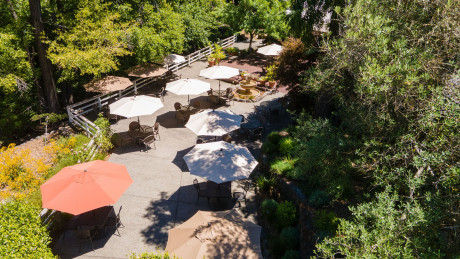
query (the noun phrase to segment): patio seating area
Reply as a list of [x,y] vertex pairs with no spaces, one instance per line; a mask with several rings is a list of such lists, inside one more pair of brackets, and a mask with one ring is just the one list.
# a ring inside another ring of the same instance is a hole
[[[261,138],[272,130],[281,130],[290,116],[280,116],[283,106],[277,107],[279,98],[283,97],[285,93],[276,93],[264,97],[263,101],[267,103],[262,106],[260,102],[230,102],[231,89],[236,89],[232,84],[199,76],[199,71],[207,67],[207,62],[199,61],[174,73],[176,78],[198,79],[210,83],[211,90],[198,95],[180,95],[171,93],[161,88],[142,89],[146,95],[150,92],[163,99],[163,106],[150,115],[128,118],[120,118],[112,123],[111,128],[116,135],[115,148],[109,159],[110,162],[125,165],[133,181],[131,185],[111,208],[110,218],[105,225],[114,227],[103,227],[104,233],[93,236],[94,231],[89,231],[89,235],[84,235],[85,242],[80,242],[78,233],[68,233],[56,242],[54,249],[61,258],[89,257],[126,258],[132,253],[151,252],[165,249],[168,239],[168,231],[190,219],[198,210],[207,211],[233,209],[241,218],[256,223],[257,211],[253,186],[244,177],[231,181],[222,178],[222,183],[208,181],[209,178],[192,174],[183,157],[190,152],[200,140],[204,143],[218,143],[223,139],[225,144],[246,148],[256,160],[259,156],[262,143]],[[227,134],[201,136],[185,126],[194,115],[205,114],[208,110],[224,111],[228,110],[242,121],[238,130],[234,130]],[[113,209],[124,208],[117,215]]]

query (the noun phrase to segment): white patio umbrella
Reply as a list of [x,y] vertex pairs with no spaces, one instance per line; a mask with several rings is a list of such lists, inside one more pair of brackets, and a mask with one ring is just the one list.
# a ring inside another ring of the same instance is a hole
[[258,163],[246,147],[243,147],[222,141],[214,142],[202,144],[198,144],[183,157],[189,169],[191,174],[202,177],[214,182],[219,183],[248,178]]
[[282,46],[276,44],[273,44],[269,45],[262,47],[257,50],[257,54],[258,53],[268,56],[275,56],[279,55],[283,48]]
[[198,95],[205,92],[210,90],[210,83],[195,79],[180,79],[175,81],[167,83],[166,86],[166,90],[175,94],[180,95]]
[[164,58],[164,62],[169,65],[181,63],[186,61],[185,57],[180,55],[174,54],[170,54]]
[[191,115],[185,127],[186,127],[193,131],[196,135],[215,136],[221,136],[227,133],[239,128],[241,123],[241,116],[236,114],[229,110],[211,110],[209,109],[202,112]]
[[109,105],[111,115],[112,114],[123,116],[129,118],[137,116],[139,122],[139,116],[148,115],[152,114],[163,106],[160,98],[146,96],[140,95],[141,96],[125,97]]
[[238,258],[263,259],[260,243],[261,226],[251,222],[243,217],[235,210],[227,211],[212,212],[208,211],[199,211],[193,216],[185,222],[174,228],[169,230],[167,245],[165,249],[170,254],[184,259],[207,258]]
[[[216,65],[218,66],[214,66],[201,70],[200,72],[200,76],[205,77],[210,79],[224,79],[231,78],[231,77],[239,75],[239,70],[236,68],[234,68],[226,66],[222,66]],[[219,81],[219,91],[220,89],[220,80]]]

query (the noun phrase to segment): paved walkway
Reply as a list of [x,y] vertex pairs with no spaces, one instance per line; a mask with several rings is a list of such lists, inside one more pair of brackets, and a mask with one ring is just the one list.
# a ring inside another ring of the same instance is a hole
[[[117,211],[122,205],[121,220],[125,227],[119,229],[121,236],[112,235],[113,231],[104,238],[94,241],[95,251],[92,251],[89,241],[81,246],[72,233],[67,233],[65,239],[61,238],[55,246],[56,253],[63,258],[126,258],[132,253],[150,252],[165,249],[168,237],[168,230],[187,220],[199,210],[210,210],[206,199],[202,198],[196,206],[197,194],[193,186],[193,180],[197,177],[201,183],[207,181],[189,173],[182,157],[195,145],[197,137],[193,132],[183,126],[177,125],[173,106],[175,102],[187,103],[187,96],[180,96],[169,93],[164,97],[164,107],[153,115],[140,117],[141,124],[153,125],[156,120],[160,122],[160,132],[161,140],[156,141],[156,150],[151,149],[147,152],[141,152],[137,146],[133,145],[117,148],[110,157],[109,161],[126,165],[129,172],[134,182],[114,206]],[[207,62],[201,61],[178,71],[182,78],[195,78],[210,82],[213,89],[218,89],[218,81],[199,77],[199,71],[207,67]],[[236,102],[227,107],[222,107],[218,109],[229,109],[238,114],[251,115],[257,103],[246,103]],[[248,204],[239,210],[243,216],[255,222],[255,215],[256,209],[253,190],[248,193]],[[138,118],[132,118],[119,121],[111,127],[117,132],[127,131],[129,123]],[[256,157],[262,144],[260,140],[245,144]],[[272,126],[281,125],[287,116],[280,116],[267,122],[265,126]],[[237,181],[232,183],[232,191],[242,190],[244,181]],[[282,97],[284,93],[277,93],[266,97],[261,101],[268,101]],[[198,96],[190,96],[191,100],[198,99],[206,103],[207,95]],[[230,84],[222,82],[221,89],[228,88]],[[244,44],[240,43],[238,47],[243,48]]]

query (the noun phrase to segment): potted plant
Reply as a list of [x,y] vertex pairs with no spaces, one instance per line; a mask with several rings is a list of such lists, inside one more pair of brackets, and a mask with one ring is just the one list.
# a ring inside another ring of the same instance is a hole
[[263,77],[260,77],[258,81],[261,86],[265,86],[267,80],[266,76],[261,76]]
[[211,67],[215,65],[215,60],[216,62],[215,56],[214,58],[213,54],[212,54],[208,56],[208,63],[209,67]]
[[230,47],[226,49],[227,52],[229,56],[237,56],[239,51],[240,50],[236,47]]
[[273,64],[268,67],[267,68],[267,72],[265,76],[267,81],[268,81],[269,87],[270,88],[275,88],[276,86],[276,74],[277,66],[274,64]]
[[220,60],[225,58],[226,56],[223,50],[221,49],[223,48],[216,43],[214,46],[214,53],[210,55],[213,55],[215,59],[217,65],[218,63],[219,65]]

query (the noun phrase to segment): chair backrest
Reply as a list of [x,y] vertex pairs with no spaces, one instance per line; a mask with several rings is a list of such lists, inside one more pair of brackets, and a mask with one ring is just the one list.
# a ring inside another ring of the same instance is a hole
[[193,184],[195,188],[198,192],[200,191],[200,187],[197,179],[194,179]]
[[211,89],[207,91],[207,92],[209,96],[212,95],[213,95],[213,90]]
[[192,105],[194,108],[199,109],[201,108],[201,104],[200,101],[194,101]]
[[263,130],[263,129],[264,128],[260,127],[258,128],[257,128],[253,131],[254,135],[261,135],[261,134]]
[[228,97],[233,91],[234,90],[230,87],[226,89],[226,96]]
[[[150,144],[154,142],[155,141],[155,137],[154,135],[150,135],[146,137],[143,139],[144,144],[145,143],[146,144]],[[121,208],[120,209],[121,211]]]
[[243,117],[241,118],[241,122],[245,122],[246,121],[246,117],[244,115],[240,114],[239,116]]
[[91,234],[90,230],[84,229],[77,229],[76,232],[77,238],[81,240],[86,240],[91,238]]
[[202,139],[197,139],[196,144],[200,144],[204,143],[204,140]]
[[159,122],[155,122],[154,127],[154,131],[158,132],[159,130]]
[[120,206],[119,210],[116,216],[118,221],[119,219],[120,221],[120,213],[122,209],[122,206]]
[[232,139],[230,135],[228,134],[226,134],[222,136],[222,140],[226,142],[231,143]]
[[158,94],[159,96],[163,96],[164,95],[165,87],[162,87],[159,92]]
[[178,102],[177,101],[174,105],[175,110],[177,111],[181,109],[182,105]]
[[135,121],[134,121],[130,123],[129,126],[129,130],[140,130],[140,126],[139,122]]

